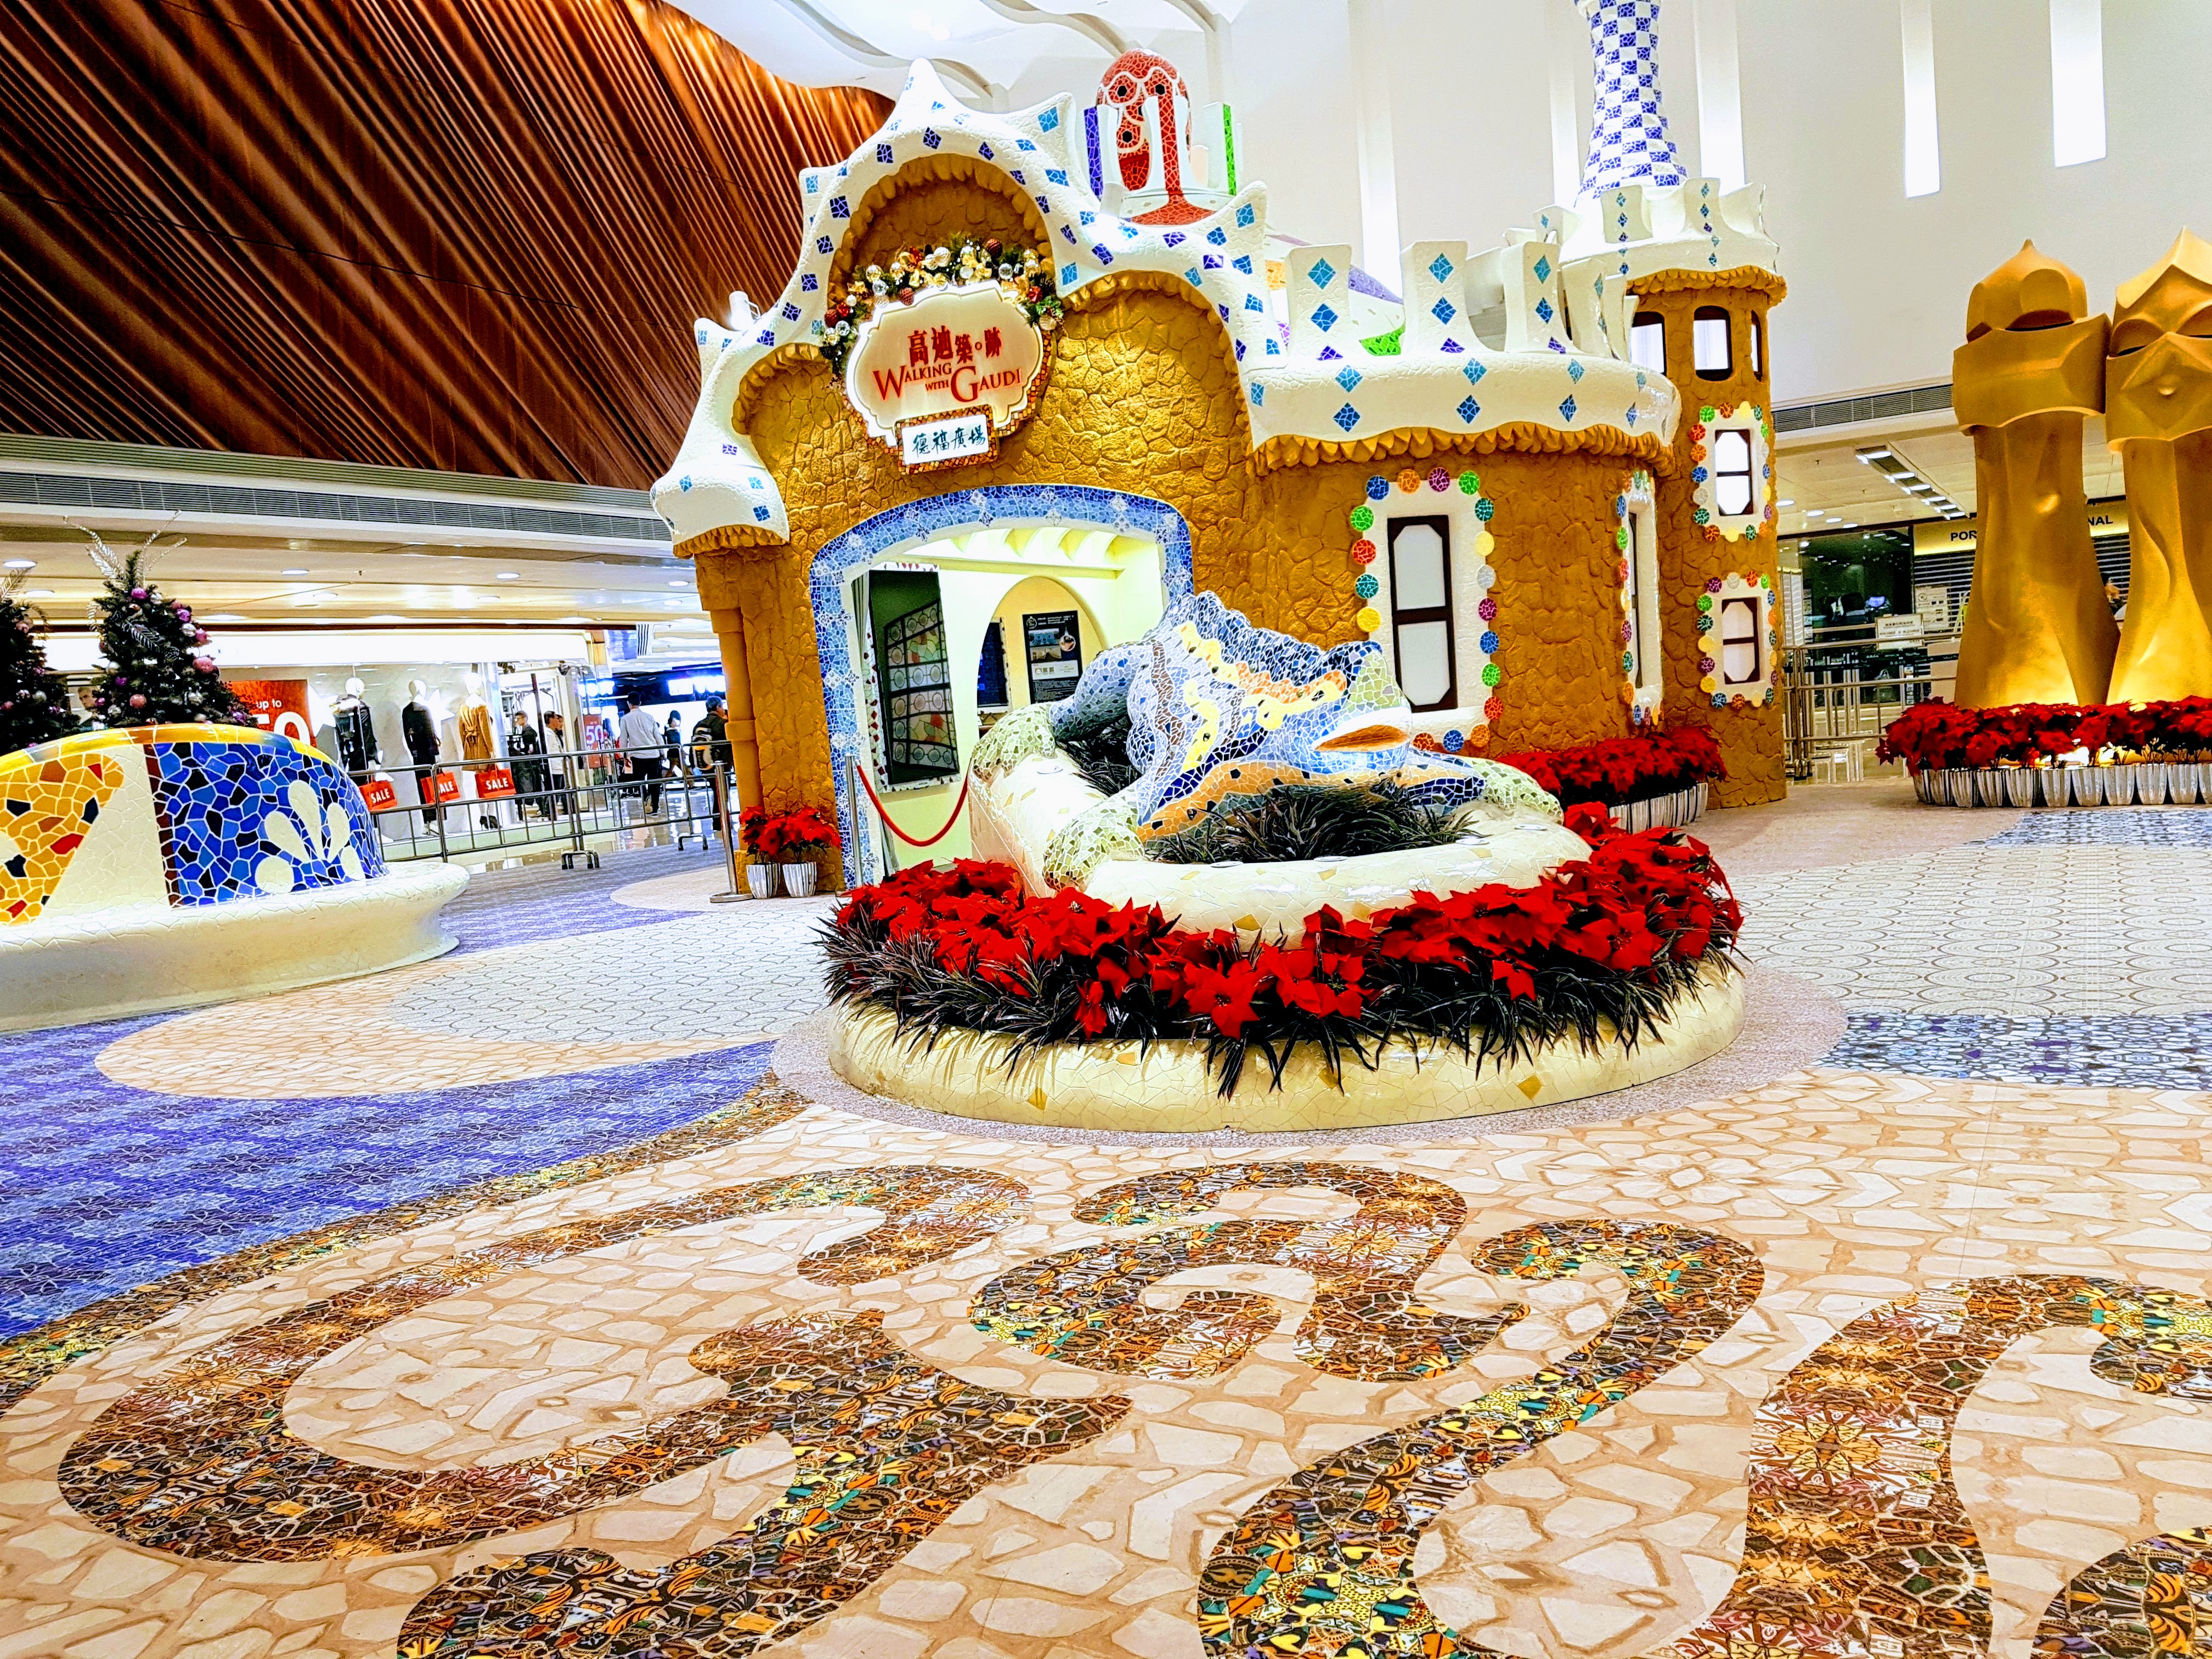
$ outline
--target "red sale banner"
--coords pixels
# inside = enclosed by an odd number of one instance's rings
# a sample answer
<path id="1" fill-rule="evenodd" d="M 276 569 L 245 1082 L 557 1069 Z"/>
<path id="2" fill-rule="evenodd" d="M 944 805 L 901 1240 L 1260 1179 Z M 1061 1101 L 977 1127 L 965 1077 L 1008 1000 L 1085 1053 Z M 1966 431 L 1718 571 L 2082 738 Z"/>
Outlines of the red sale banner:
<path id="1" fill-rule="evenodd" d="M 365 803 L 373 812 L 390 808 L 396 805 L 397 793 L 393 784 L 387 779 L 374 779 L 362 784 L 362 792 Z"/>
<path id="2" fill-rule="evenodd" d="M 257 726 L 291 738 L 302 744 L 312 744 L 313 734 L 309 718 L 307 680 L 234 680 L 228 683 L 230 689 L 245 702 Z"/>
<path id="3" fill-rule="evenodd" d="M 459 774 L 450 771 L 440 771 L 436 775 L 436 799 L 441 805 L 461 799 L 461 787 Z"/>
<path id="4" fill-rule="evenodd" d="M 477 798 L 484 799 L 513 797 L 515 793 L 515 782 L 511 769 L 503 765 L 479 768 L 475 774 Z"/>

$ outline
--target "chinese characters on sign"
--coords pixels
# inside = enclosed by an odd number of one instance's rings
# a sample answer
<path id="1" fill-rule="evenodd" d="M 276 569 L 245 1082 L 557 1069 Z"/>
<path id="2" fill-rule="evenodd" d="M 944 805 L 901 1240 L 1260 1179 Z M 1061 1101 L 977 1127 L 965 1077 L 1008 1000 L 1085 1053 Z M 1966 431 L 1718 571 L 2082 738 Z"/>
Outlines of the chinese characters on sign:
<path id="1" fill-rule="evenodd" d="M 909 468 L 943 462 L 988 457 L 994 447 L 988 415 L 979 411 L 934 420 L 902 422 L 899 429 L 902 464 Z"/>
<path id="2" fill-rule="evenodd" d="M 1045 365 L 1045 338 L 1018 301 L 995 282 L 928 290 L 908 304 L 879 306 L 863 325 L 845 366 L 846 391 L 872 434 L 896 447 L 905 466 L 935 465 L 988 458 L 997 440 L 1028 414 Z M 908 437 L 919 422 L 923 438 Z"/>

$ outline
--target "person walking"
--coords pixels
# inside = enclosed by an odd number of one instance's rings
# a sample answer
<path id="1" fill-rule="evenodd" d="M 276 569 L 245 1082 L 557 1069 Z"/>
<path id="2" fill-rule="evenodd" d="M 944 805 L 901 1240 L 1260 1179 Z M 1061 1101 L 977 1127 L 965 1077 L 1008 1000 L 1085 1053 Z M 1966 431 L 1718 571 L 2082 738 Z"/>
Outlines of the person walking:
<path id="1" fill-rule="evenodd" d="M 693 767 L 704 770 L 732 761 L 732 749 L 726 735 L 726 704 L 721 697 L 709 697 L 704 715 L 694 725 L 690 739 Z"/>
<path id="2" fill-rule="evenodd" d="M 641 816 L 649 818 L 659 816 L 661 803 L 661 780 L 664 776 L 665 738 L 659 723 L 635 700 L 625 700 L 617 739 L 629 765 L 630 780 L 641 785 Z"/>

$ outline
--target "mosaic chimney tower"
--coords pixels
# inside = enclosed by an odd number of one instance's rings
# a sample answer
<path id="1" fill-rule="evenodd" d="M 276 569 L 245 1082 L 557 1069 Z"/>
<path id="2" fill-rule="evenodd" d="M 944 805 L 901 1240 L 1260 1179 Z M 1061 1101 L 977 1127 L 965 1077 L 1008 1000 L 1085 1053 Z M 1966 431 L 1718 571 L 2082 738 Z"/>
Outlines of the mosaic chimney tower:
<path id="1" fill-rule="evenodd" d="M 1586 198 L 1607 188 L 1627 185 L 1662 187 L 1680 184 L 1686 177 L 1668 130 L 1657 70 L 1657 21 L 1661 0 L 1575 0 L 1589 27 L 1594 68 L 1594 126 L 1580 192 Z"/>
<path id="2" fill-rule="evenodd" d="M 1981 528 L 1960 651 L 1954 699 L 1962 707 L 2001 707 L 2026 702 L 2099 703 L 2105 702 L 2118 635 L 2103 591 L 2084 509 L 2082 434 L 2085 417 L 2102 410 L 2108 320 L 2087 313 L 2087 288 L 2076 272 L 2039 252 L 2031 242 L 1974 287 L 1967 309 L 1967 343 L 1954 353 L 1954 401 L 1960 424 L 1974 440 Z"/>
<path id="3" fill-rule="evenodd" d="M 1766 335 L 1767 313 L 1786 293 L 1756 186 L 1724 192 L 1717 179 L 1687 176 L 1668 134 L 1657 68 L 1658 0 L 1573 0 L 1590 27 L 1595 120 L 1568 240 L 1564 289 L 1577 313 L 1606 318 L 1616 354 L 1671 383 L 1682 404 L 1670 460 L 1650 492 L 1657 520 L 1658 720 L 1666 726 L 1705 726 L 1720 744 L 1729 772 L 1714 795 L 1725 806 L 1780 799 L 1786 791 L 1780 687 L 1780 608 Z M 1644 532 L 1628 510 L 1631 550 Z"/>
<path id="4" fill-rule="evenodd" d="M 2106 369 L 2105 399 L 2107 442 L 2123 456 L 2131 526 L 2130 589 L 2109 693 L 2114 701 L 2159 700 L 2212 694 L 2212 246 L 2185 229 L 2159 265 L 2118 289 Z"/>

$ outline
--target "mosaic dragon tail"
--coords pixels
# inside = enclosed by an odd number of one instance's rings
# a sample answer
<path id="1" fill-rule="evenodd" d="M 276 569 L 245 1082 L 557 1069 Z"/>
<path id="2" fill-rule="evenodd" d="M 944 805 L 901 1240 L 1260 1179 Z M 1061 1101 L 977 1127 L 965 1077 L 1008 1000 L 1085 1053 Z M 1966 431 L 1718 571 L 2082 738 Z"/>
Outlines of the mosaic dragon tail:
<path id="1" fill-rule="evenodd" d="M 1747 1248 L 1714 1234 L 1666 1224 L 1590 1221 L 1527 1226 L 1495 1239 L 1475 1256 L 1484 1270 L 1525 1279 L 1554 1279 L 1588 1266 L 1610 1266 L 1628 1279 L 1629 1296 L 1604 1331 L 1559 1362 L 1468 1402 L 1352 1445 L 1307 1467 L 1259 1500 L 1215 1550 L 1200 1580 L 1198 1604 L 1201 1635 L 1213 1659 L 1266 1659 L 1305 1652 L 1428 1659 L 1487 1650 L 1457 1637 L 1432 1615 L 1415 1583 L 1412 1562 L 1422 1528 L 1483 1476 L 1623 1399 L 1715 1340 L 1752 1304 L 1764 1276 Z"/>

